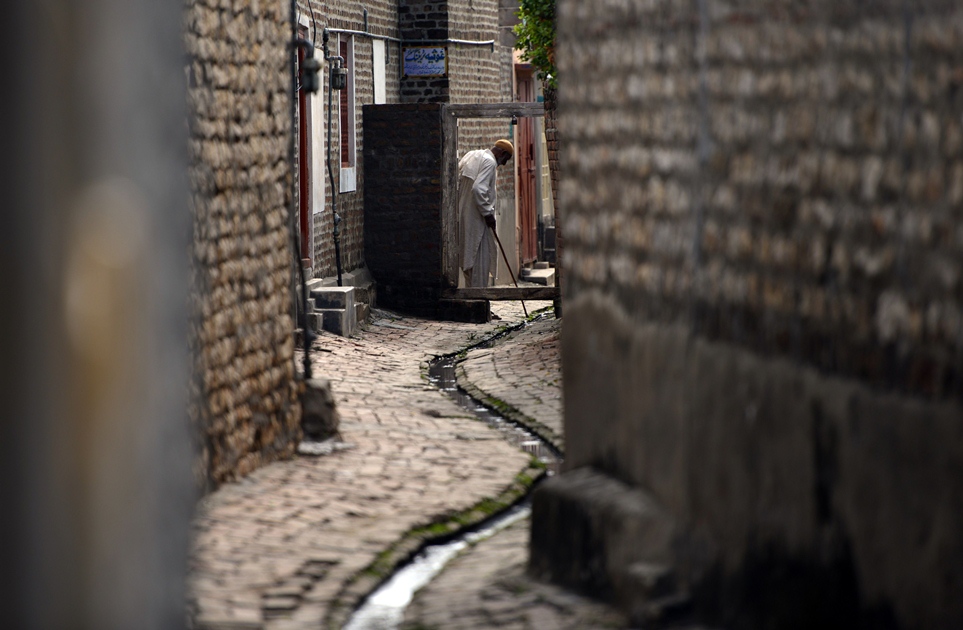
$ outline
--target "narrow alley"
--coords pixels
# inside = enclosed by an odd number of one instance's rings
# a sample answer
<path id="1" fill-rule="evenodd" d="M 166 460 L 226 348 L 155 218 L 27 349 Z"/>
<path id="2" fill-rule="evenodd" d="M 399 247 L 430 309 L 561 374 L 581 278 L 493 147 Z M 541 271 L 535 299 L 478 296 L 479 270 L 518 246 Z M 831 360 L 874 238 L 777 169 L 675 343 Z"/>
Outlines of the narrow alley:
<path id="1" fill-rule="evenodd" d="M 567 630 L 610 628 L 657 630 L 958 630 L 963 619 L 963 2 L 908 0 L 878 2 L 478 0 L 7 0 L 3 44 L 2 252 L 4 360 L 0 448 L 2 628 L 29 630 Z"/>
<path id="2" fill-rule="evenodd" d="M 341 417 L 339 448 L 323 456 L 304 455 L 264 467 L 239 482 L 225 485 L 202 500 L 195 521 L 190 580 L 191 621 L 195 629 L 341 627 L 352 610 L 390 571 L 429 538 L 477 522 L 520 497 L 543 472 L 527 454 L 503 441 L 497 432 L 472 417 L 426 380 L 428 359 L 453 353 L 525 320 L 518 302 L 492 305 L 500 319 L 483 325 L 436 322 L 376 310 L 369 325 L 353 339 L 324 334 L 314 344 L 313 365 L 330 378 Z M 586 618 L 620 628 L 620 616 L 601 605 L 542 584 L 545 595 L 536 606 L 532 589 L 499 587 L 501 577 L 522 581 L 527 539 L 527 519 L 491 542 L 492 551 L 465 563 L 474 581 L 442 577 L 413 606 L 404 627 L 545 627 L 546 618 L 556 619 L 550 627 L 585 627 Z M 470 351 L 459 365 L 459 383 L 475 393 L 506 402 L 514 414 L 560 445 L 561 411 L 558 342 L 559 321 L 548 315 L 489 348 Z M 502 591 L 501 598 L 479 597 L 484 587 Z M 532 303 L 530 310 L 549 308 L 551 303 Z M 455 604 L 464 599 L 464 611 Z"/>

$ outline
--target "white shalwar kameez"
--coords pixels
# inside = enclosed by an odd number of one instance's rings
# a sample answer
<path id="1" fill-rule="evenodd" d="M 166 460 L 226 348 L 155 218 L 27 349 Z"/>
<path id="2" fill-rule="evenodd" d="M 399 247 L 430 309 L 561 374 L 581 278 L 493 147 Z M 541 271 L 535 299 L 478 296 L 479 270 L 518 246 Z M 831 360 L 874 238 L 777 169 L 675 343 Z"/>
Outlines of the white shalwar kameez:
<path id="1" fill-rule="evenodd" d="M 461 215 L 461 249 L 462 253 L 461 268 L 465 271 L 467 287 L 489 287 L 493 263 L 496 259 L 496 247 L 492 230 L 486 225 L 485 216 L 493 216 L 496 197 L 496 159 L 490 149 L 469 151 L 459 162 L 459 211 Z"/>

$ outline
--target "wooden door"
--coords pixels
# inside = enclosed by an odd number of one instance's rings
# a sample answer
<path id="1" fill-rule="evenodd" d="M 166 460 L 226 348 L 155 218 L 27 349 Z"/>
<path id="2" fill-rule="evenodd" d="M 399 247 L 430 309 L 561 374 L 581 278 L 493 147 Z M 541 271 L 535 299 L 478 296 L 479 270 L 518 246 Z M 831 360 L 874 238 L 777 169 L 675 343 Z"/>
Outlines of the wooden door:
<path id="1" fill-rule="evenodd" d="M 522 265 L 536 261 L 538 250 L 536 188 L 536 176 L 534 120 L 530 118 L 520 118 L 518 122 L 516 141 L 516 161 L 518 176 L 518 215 L 519 237 L 519 258 Z M 517 99 L 522 102 L 535 102 L 535 85 L 531 69 L 516 68 L 517 91 Z"/>

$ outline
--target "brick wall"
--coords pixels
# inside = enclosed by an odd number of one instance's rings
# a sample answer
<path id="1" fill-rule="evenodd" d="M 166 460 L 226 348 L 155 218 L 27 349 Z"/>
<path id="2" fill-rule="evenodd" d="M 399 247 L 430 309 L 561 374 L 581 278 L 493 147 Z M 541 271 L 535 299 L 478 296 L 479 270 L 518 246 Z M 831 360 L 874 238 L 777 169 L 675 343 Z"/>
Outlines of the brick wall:
<path id="1" fill-rule="evenodd" d="M 357 186 L 355 191 L 338 194 L 338 211 L 343 220 L 341 227 L 341 253 L 343 270 L 348 271 L 364 266 L 364 210 L 363 123 L 362 106 L 374 102 L 372 46 L 372 37 L 354 34 L 355 68 L 355 120 L 357 155 Z M 313 8 L 313 18 L 317 26 L 317 56 L 323 60 L 321 45 L 323 28 L 364 31 L 364 11 L 367 10 L 368 32 L 381 37 L 398 38 L 399 2 L 392 0 L 381 0 L 374 2 L 327 2 L 299 3 L 304 16 L 309 19 Z M 330 277 L 336 275 L 336 267 L 333 236 L 333 223 L 331 185 L 326 168 L 322 168 L 311 176 L 323 178 L 325 195 L 323 212 L 316 215 L 313 229 L 315 258 L 313 273 L 315 277 Z M 386 99 L 388 103 L 400 102 L 399 76 L 400 56 L 397 42 L 387 41 L 388 59 L 386 66 Z M 335 185 L 340 187 L 340 134 L 338 102 L 339 94 L 335 94 L 333 100 L 332 123 L 332 155 Z M 322 78 L 322 89 L 313 97 L 322 100 L 323 124 L 327 125 L 327 73 L 326 68 Z M 333 55 L 336 51 L 339 34 L 332 32 L 330 46 Z M 323 144 L 312 148 L 317 151 L 326 152 Z M 320 164 L 325 164 L 323 155 Z"/>
<path id="2" fill-rule="evenodd" d="M 676 520 L 679 544 L 673 551 L 682 581 L 700 589 L 700 602 L 728 626 L 825 627 L 780 605 L 777 591 L 797 593 L 803 610 L 883 619 L 897 627 L 954 627 L 963 623 L 963 606 L 954 594 L 963 582 L 963 447 L 960 442 L 963 393 L 963 130 L 959 116 L 963 95 L 963 10 L 947 2 L 793 3 L 759 0 L 736 9 L 711 2 L 593 3 L 559 1 L 560 218 L 566 241 L 563 346 L 567 467 L 592 466 L 654 496 Z M 847 581 L 832 600 L 827 574 Z"/>
<path id="3" fill-rule="evenodd" d="M 430 42 L 434 45 L 447 46 L 449 54 L 449 74 L 452 67 L 451 55 L 453 47 L 440 42 L 449 38 L 449 3 L 444 1 L 424 1 L 399 3 L 399 37 L 407 43 Z M 449 102 L 449 96 L 450 77 L 403 77 L 400 81 L 401 102 L 411 103 L 432 102 Z"/>
<path id="4" fill-rule="evenodd" d="M 498 37 L 498 2 L 402 2 L 380 0 L 376 2 L 299 2 L 303 18 L 317 24 L 319 48 L 322 28 L 364 31 L 363 11 L 368 10 L 368 32 L 377 35 L 403 39 L 409 42 L 454 38 L 471 39 L 494 39 Z M 511 49 L 500 45 L 493 54 L 489 46 L 480 48 L 449 44 L 449 78 L 400 78 L 400 53 L 397 42 L 387 42 L 389 60 L 386 70 L 387 103 L 460 102 L 494 102 L 511 100 Z M 341 251 L 343 268 L 347 271 L 365 265 L 364 238 L 364 203 L 363 128 L 362 107 L 373 102 L 371 38 L 354 34 L 356 79 L 357 189 L 353 192 L 338 194 L 338 211 L 344 221 L 341 226 Z M 324 178 L 324 212 L 313 217 L 314 277 L 331 277 L 336 271 L 332 232 L 331 187 L 326 168 L 310 176 Z M 479 122 L 460 144 L 460 152 L 481 146 L 490 146 L 496 138 L 505 135 L 506 122 Z M 334 157 L 335 185 L 340 186 L 338 159 L 340 148 L 338 106 L 335 98 L 333 116 L 332 153 Z M 499 176 L 499 198 L 501 204 L 511 204 L 514 198 L 514 183 L 510 173 Z M 327 106 L 326 73 L 322 80 L 322 91 L 311 98 L 322 99 L 323 109 Z M 332 32 L 332 50 L 339 36 Z M 312 149 L 324 152 L 323 144 Z"/>
<path id="5" fill-rule="evenodd" d="M 450 37 L 470 41 L 495 41 L 494 47 L 458 45 L 450 47 L 450 103 L 492 103 L 513 101 L 513 82 L 512 49 L 503 43 L 499 28 L 501 16 L 498 0 L 453 0 L 448 3 L 450 14 Z M 459 119 L 458 124 L 458 158 L 471 150 L 491 147 L 498 138 L 506 138 L 514 142 L 514 131 L 508 119 Z M 497 209 L 499 220 L 514 222 L 515 185 L 514 160 L 506 167 L 499 168 L 496 185 L 497 195 Z"/>
<path id="6" fill-rule="evenodd" d="M 293 261 L 288 208 L 288 66 L 289 28 L 281 2 L 239 6 L 193 3 L 185 11 L 189 85 L 191 178 L 194 233 L 192 256 L 193 306 L 192 347 L 194 358 L 191 417 L 201 441 L 196 473 L 199 484 L 209 487 L 244 475 L 262 464 L 291 454 L 298 438 L 300 413 L 294 369 L 291 279 Z"/>
<path id="7" fill-rule="evenodd" d="M 442 152 L 441 115 L 439 104 L 365 106 L 365 168 L 372 175 L 365 188 L 365 241 L 368 267 L 378 284 L 379 304 L 433 316 L 442 282 L 441 220 L 442 198 L 440 165 Z"/>

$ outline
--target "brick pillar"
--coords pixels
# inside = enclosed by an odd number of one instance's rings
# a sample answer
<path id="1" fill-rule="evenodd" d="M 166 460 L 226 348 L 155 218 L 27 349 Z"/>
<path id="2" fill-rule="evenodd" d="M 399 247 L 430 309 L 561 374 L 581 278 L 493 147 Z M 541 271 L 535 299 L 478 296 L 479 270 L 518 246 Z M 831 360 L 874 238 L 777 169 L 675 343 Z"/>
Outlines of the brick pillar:
<path id="1" fill-rule="evenodd" d="M 364 169 L 369 175 L 365 188 L 365 257 L 370 271 L 377 282 L 379 304 L 427 316 L 434 316 L 442 280 L 442 216 L 442 194 L 441 179 L 442 137 L 440 105 L 431 103 L 364 106 Z"/>

